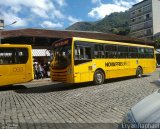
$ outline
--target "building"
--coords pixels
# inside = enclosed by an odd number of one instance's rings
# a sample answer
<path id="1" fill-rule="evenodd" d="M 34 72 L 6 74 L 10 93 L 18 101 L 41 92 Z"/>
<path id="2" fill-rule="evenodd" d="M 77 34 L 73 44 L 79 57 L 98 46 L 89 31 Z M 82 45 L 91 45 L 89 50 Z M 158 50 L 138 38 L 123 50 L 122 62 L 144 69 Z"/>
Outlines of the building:
<path id="1" fill-rule="evenodd" d="M 113 34 L 109 34 L 98 32 L 75 31 L 63 30 L 55 30 L 37 29 L 30 28 L 26 29 L 10 30 L 6 30 L 0 31 L 0 37 L 3 45 L 4 43 L 17 44 L 28 44 L 32 45 L 33 51 L 34 62 L 42 62 L 44 63 L 50 60 L 50 52 L 52 51 L 52 47 L 51 47 L 54 42 L 60 39 L 72 37 L 76 37 L 91 38 L 104 40 L 113 41 L 118 41 L 130 43 L 141 44 L 153 45 L 153 43 L 151 42 L 145 41 L 142 39 L 133 38 L 124 36 L 121 36 Z"/>
<path id="2" fill-rule="evenodd" d="M 4 28 L 4 19 L 0 18 L 0 30 Z"/>
<path id="3" fill-rule="evenodd" d="M 157 32 L 154 36 L 155 39 L 160 39 L 160 31 L 158 34 Z"/>
<path id="4" fill-rule="evenodd" d="M 137 38 L 141 38 L 151 40 L 153 40 L 154 36 L 155 35 L 160 32 L 160 0 L 143 0 L 143 1 L 136 4 L 132 6 L 132 8 L 130 10 L 130 20 L 131 36 Z"/>
<path id="5" fill-rule="evenodd" d="M 31 44 L 33 48 L 46 48 L 51 47 L 51 44 L 56 41 L 60 39 L 74 37 L 91 38 L 103 40 L 114 41 L 118 41 L 128 43 L 142 44 L 149 45 L 153 45 L 153 43 L 147 40 L 140 39 L 124 36 L 99 32 L 83 31 L 65 30 L 54 30 L 40 29 L 30 28 L 25 28 L 27 29 L 8 30 L 6 30 L 0 31 L 0 35 L 2 40 L 2 44 L 4 43 L 8 43 L 15 44 L 13 43 L 27 44 Z"/>

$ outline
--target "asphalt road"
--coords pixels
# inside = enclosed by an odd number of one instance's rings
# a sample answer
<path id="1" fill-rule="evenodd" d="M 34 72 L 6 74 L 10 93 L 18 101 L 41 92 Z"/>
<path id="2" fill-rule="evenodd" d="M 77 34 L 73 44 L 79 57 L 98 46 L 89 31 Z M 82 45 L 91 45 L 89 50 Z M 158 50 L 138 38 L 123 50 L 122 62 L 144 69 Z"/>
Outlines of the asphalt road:
<path id="1" fill-rule="evenodd" d="M 96 86 L 91 83 L 80 84 L 76 85 L 67 85 L 60 83 L 52 83 L 49 79 L 41 80 L 36 80 L 32 82 L 18 85 L 15 85 L 11 87 L 0 87 L 0 128 L 11 128 L 15 129 L 19 128 L 48 129 L 46 128 L 64 129 L 93 128 L 103 128 L 101 129 L 116 128 L 118 123 L 120 123 L 122 119 L 124 114 L 135 104 L 146 96 L 156 91 L 160 87 L 160 83 L 157 81 L 159 77 L 159 72 L 157 71 L 152 74 L 144 76 L 141 78 L 137 78 L 131 77 L 115 79 L 106 80 L 105 84 Z"/>

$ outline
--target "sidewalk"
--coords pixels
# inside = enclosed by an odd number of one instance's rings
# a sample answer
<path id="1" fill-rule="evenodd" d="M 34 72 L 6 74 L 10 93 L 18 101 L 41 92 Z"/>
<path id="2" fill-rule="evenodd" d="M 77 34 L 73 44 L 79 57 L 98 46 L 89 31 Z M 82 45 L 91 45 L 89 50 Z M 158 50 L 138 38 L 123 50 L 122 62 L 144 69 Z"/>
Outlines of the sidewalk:
<path id="1" fill-rule="evenodd" d="M 37 79 L 39 80 L 35 79 L 30 82 L 22 83 L 20 84 L 22 85 L 38 85 L 51 84 L 53 83 L 50 78 L 46 78 L 42 79 Z"/>
<path id="2" fill-rule="evenodd" d="M 157 70 L 155 71 L 159 72 L 158 82 L 160 82 L 160 67 L 159 67 L 155 69 Z"/>
<path id="3" fill-rule="evenodd" d="M 47 81 L 51 81 L 51 79 L 49 78 L 45 78 L 43 79 L 35 79 L 32 81 L 30 82 L 34 82 Z"/>

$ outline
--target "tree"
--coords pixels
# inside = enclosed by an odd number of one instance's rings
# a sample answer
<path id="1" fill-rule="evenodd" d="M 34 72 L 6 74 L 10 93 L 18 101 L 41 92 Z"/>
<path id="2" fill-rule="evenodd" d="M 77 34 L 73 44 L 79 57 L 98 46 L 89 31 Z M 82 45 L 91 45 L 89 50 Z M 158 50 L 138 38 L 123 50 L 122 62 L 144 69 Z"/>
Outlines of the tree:
<path id="1" fill-rule="evenodd" d="M 155 49 L 159 49 L 160 47 L 160 38 L 158 39 L 156 39 L 155 42 Z"/>
<path id="2" fill-rule="evenodd" d="M 118 34 L 119 32 L 117 28 L 113 28 L 109 31 L 114 34 Z"/>

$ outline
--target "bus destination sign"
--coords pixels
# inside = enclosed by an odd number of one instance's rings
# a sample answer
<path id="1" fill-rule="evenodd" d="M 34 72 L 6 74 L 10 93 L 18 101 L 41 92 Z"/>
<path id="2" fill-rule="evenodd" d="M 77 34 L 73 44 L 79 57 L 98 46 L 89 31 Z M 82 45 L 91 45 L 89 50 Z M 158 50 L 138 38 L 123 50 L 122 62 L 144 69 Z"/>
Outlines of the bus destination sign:
<path id="1" fill-rule="evenodd" d="M 56 42 L 54 46 L 56 47 L 63 46 L 69 44 L 69 40 L 66 40 L 62 41 L 57 43 Z"/>

